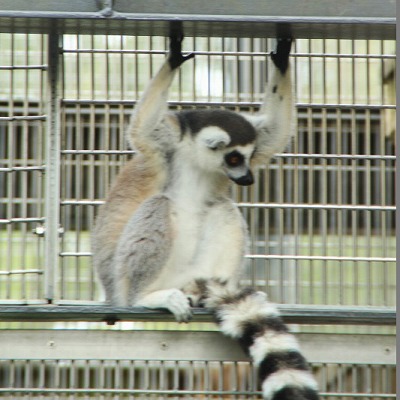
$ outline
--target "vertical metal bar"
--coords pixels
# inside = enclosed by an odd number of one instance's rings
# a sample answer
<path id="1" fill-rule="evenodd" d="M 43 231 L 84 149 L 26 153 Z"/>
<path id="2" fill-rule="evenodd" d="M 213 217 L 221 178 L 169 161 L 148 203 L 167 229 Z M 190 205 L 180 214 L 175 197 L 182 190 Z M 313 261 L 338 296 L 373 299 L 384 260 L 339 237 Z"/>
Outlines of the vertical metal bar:
<path id="1" fill-rule="evenodd" d="M 46 232 L 45 241 L 45 297 L 49 303 L 53 301 L 55 295 L 56 273 L 58 269 L 59 261 L 59 241 L 58 237 L 60 220 L 60 159 L 61 137 L 60 133 L 59 74 L 59 45 L 60 37 L 54 26 L 48 38 L 48 52 L 47 107 L 47 135 L 46 158 L 45 207 Z"/>
<path id="2" fill-rule="evenodd" d="M 83 366 L 82 381 L 83 381 L 82 387 L 88 391 L 91 387 L 90 378 L 90 361 L 92 360 L 84 360 L 83 363 L 84 363 Z M 89 397 L 86 393 L 85 398 L 85 399 L 89 399 Z"/>
<path id="3" fill-rule="evenodd" d="M 127 389 L 133 389 L 136 387 L 135 384 L 136 380 L 135 379 L 135 369 L 136 365 L 135 360 L 129 360 L 128 375 Z M 133 398 L 133 395 L 132 397 L 129 398 Z"/>
<path id="4" fill-rule="evenodd" d="M 225 102 L 227 97 L 226 95 L 227 89 L 226 80 L 227 75 L 226 58 L 224 54 L 222 54 L 221 57 L 221 61 L 222 81 L 222 93 L 221 100 L 223 103 Z M 225 44 L 227 39 L 223 37 L 221 37 L 221 49 L 222 53 L 226 52 Z"/>
<path id="5" fill-rule="evenodd" d="M 28 388 L 29 387 L 33 387 L 32 370 L 32 365 L 31 360 L 26 360 L 24 364 L 23 381 L 22 383 L 24 387 Z"/>
<path id="6" fill-rule="evenodd" d="M 40 360 L 38 375 L 39 375 L 38 380 L 38 387 L 45 387 L 46 377 L 46 364 L 45 360 Z"/>
<path id="7" fill-rule="evenodd" d="M 14 164 L 15 152 L 14 122 L 11 119 L 7 124 L 7 140 L 8 144 L 6 152 L 6 156 L 8 159 L 7 163 L 9 168 L 12 168 Z M 8 244 L 7 249 L 7 255 L 6 259 L 7 271 L 11 272 L 13 268 L 14 238 L 14 224 L 12 223 L 7 224 L 7 235 L 6 239 Z M 6 192 L 7 194 L 7 198 L 6 213 L 7 219 L 11 219 L 13 216 L 14 187 L 13 186 L 13 174 L 7 174 L 6 180 L 7 184 Z M 8 115 L 10 118 L 14 116 L 14 96 L 15 98 L 14 89 L 15 85 L 14 68 L 10 72 L 9 86 L 8 90 L 10 94 L 7 107 L 8 109 Z M 5 298 L 10 299 L 12 295 L 12 276 L 10 273 L 6 278 L 7 282 L 5 292 Z M 15 59 L 15 35 L 11 35 L 10 46 L 11 50 L 10 65 L 14 67 Z"/>
<path id="8" fill-rule="evenodd" d="M 87 195 L 89 199 L 95 200 L 95 182 L 97 157 L 91 157 L 88 163 L 88 176 L 89 178 Z M 96 149 L 95 134 L 95 108 L 94 104 L 90 104 L 89 109 L 89 149 Z M 95 281 L 94 270 L 92 267 L 89 272 L 90 276 L 89 286 L 87 290 L 87 295 L 90 300 L 94 300 L 95 296 L 95 288 L 94 283 Z M 89 228 L 93 226 L 94 218 L 94 207 L 89 207 L 86 213 L 86 224 Z M 91 69 L 89 69 L 89 75 L 90 87 L 89 91 L 91 100 L 94 100 L 94 77 Z M 88 60 L 87 65 L 93 68 L 93 52 L 88 53 Z M 93 34 L 88 39 L 90 42 L 90 49 L 93 50 Z M 121 81 L 121 91 L 122 89 L 122 81 L 123 77 L 120 77 Z M 122 68 L 122 58 L 121 60 L 121 70 Z M 122 38 L 121 40 L 121 47 L 122 45 Z"/>
<path id="9" fill-rule="evenodd" d="M 75 133 L 75 141 L 77 149 L 80 150 L 84 148 L 84 140 L 83 135 L 84 133 L 82 115 L 82 108 L 80 104 L 76 104 L 75 122 L 76 126 Z M 74 175 L 74 193 L 77 200 L 82 199 L 82 182 L 83 156 L 77 156 L 74 162 L 75 166 Z M 82 218 L 81 207 L 78 205 L 72 207 L 75 217 L 75 222 L 73 227 L 69 222 L 69 230 L 74 230 L 75 251 L 80 252 L 80 233 Z M 75 256 L 71 262 L 71 266 L 74 265 L 75 285 L 72 292 L 75 300 L 79 300 L 81 297 L 81 281 L 80 260 L 78 256 Z M 75 70 L 77 90 L 77 100 L 81 100 L 82 84 L 83 78 L 81 77 L 82 67 L 82 60 L 81 53 L 77 52 L 76 59 Z M 83 40 L 82 36 L 77 34 L 76 37 L 77 49 L 81 50 Z M 70 295 L 68 289 L 66 294 Z M 68 261 L 65 265 L 69 266 Z M 69 183 L 72 187 L 72 182 Z"/>
<path id="10" fill-rule="evenodd" d="M 304 199 L 308 204 L 312 204 L 313 200 L 314 174 L 313 175 L 314 162 L 312 159 L 308 159 L 305 163 L 305 167 L 304 171 L 305 179 L 308 183 L 308 187 L 304 192 Z M 307 221 L 306 223 L 307 231 L 304 232 L 307 236 L 306 241 L 308 245 L 308 253 L 310 256 L 314 255 L 314 243 L 313 239 L 314 223 L 314 214 L 312 208 L 306 210 L 306 217 Z M 306 130 L 307 134 L 306 139 L 306 145 L 305 145 L 309 152 L 312 152 L 313 140 L 313 119 L 312 110 L 309 106 L 307 109 L 307 126 Z M 312 260 L 308 260 L 309 287 L 308 296 L 308 300 L 310 304 L 314 304 L 315 288 L 316 290 L 314 279 L 314 264 Z"/>
<path id="11" fill-rule="evenodd" d="M 211 59 L 210 55 L 211 47 L 211 38 L 209 37 L 207 37 L 207 71 L 210 71 L 208 72 L 207 81 L 207 101 L 210 102 L 211 102 L 212 97 L 211 94 L 211 84 L 212 76 Z"/>
<path id="12" fill-rule="evenodd" d="M 364 188 L 364 193 L 365 199 L 362 200 L 365 205 L 370 206 L 371 202 L 372 187 L 371 186 L 371 160 L 365 159 L 364 172 L 365 179 Z M 372 257 L 372 246 L 371 237 L 372 233 L 371 226 L 371 211 L 367 210 L 365 211 L 364 220 L 365 244 L 366 246 L 364 250 L 367 257 Z M 370 155 L 371 151 L 372 132 L 371 127 L 371 113 L 367 108 L 364 115 L 365 120 L 364 139 L 365 146 L 364 148 L 365 154 Z M 373 298 L 375 294 L 374 287 L 379 291 L 384 291 L 384 287 L 380 288 L 378 281 L 376 287 L 372 282 L 373 268 L 379 267 L 377 263 L 366 263 L 367 273 L 367 289 L 368 297 L 374 302 Z M 366 103 L 370 105 L 371 99 L 370 70 L 370 60 L 368 57 L 365 59 L 366 67 Z M 368 56 L 371 52 L 370 45 L 370 41 L 366 40 L 366 54 Z"/>
<path id="13" fill-rule="evenodd" d="M 68 92 L 71 93 L 73 86 L 70 79 L 67 83 L 67 78 L 73 75 L 69 73 L 70 67 L 70 61 L 73 55 L 69 54 L 65 54 L 63 57 L 63 61 L 60 65 L 59 71 L 60 77 L 60 97 L 65 98 Z M 72 140 L 72 130 L 71 126 L 73 126 L 67 115 L 67 110 L 63 108 L 61 118 L 60 125 L 63 127 L 65 136 L 64 145 L 66 149 L 70 148 L 69 144 Z M 72 155 L 66 155 L 60 173 L 60 179 L 67 183 L 72 181 L 70 176 L 71 172 L 72 159 Z M 63 299 L 65 295 L 66 280 L 65 277 L 65 270 L 64 265 L 66 261 L 63 257 L 60 262 L 58 278 L 59 284 L 59 290 L 58 297 Z M 66 185 L 62 189 L 60 186 L 60 198 L 70 198 L 71 185 Z M 60 208 L 61 220 L 65 221 L 69 221 L 70 207 L 67 207 Z M 65 242 L 65 238 L 64 235 L 61 239 L 60 247 L 60 251 L 64 250 Z"/>
<path id="14" fill-rule="evenodd" d="M 300 246 L 300 230 L 302 227 L 301 218 L 302 212 L 297 209 L 293 209 L 293 230 L 292 234 L 294 237 L 294 254 L 299 255 L 301 251 Z M 299 161 L 296 157 L 293 162 L 293 203 L 298 204 L 301 202 L 300 197 L 300 176 Z M 295 273 L 294 280 L 294 303 L 297 304 L 301 302 L 301 285 L 302 275 L 301 277 L 302 262 L 294 264 Z M 294 77 L 295 93 L 295 98 L 297 98 L 297 86 L 298 82 L 297 77 L 297 57 L 291 60 L 294 65 L 294 69 L 295 73 Z M 292 145 L 292 153 L 299 154 L 299 145 L 301 145 L 301 140 L 297 134 L 293 144 Z M 297 129 L 297 108 L 295 114 L 295 125 Z M 297 48 L 295 43 L 294 54 L 297 54 Z"/>
<path id="15" fill-rule="evenodd" d="M 54 374 L 54 379 L 52 383 L 54 388 L 57 389 L 61 388 L 61 378 L 60 363 L 57 359 L 56 361 L 55 359 L 53 368 Z"/>
<path id="16" fill-rule="evenodd" d="M 294 182 L 295 186 L 294 191 L 294 204 L 304 203 L 304 160 L 295 158 L 294 163 Z M 303 238 L 305 230 L 304 214 L 302 210 L 295 209 L 294 212 L 294 247 L 295 255 L 300 255 L 303 249 L 305 240 Z M 304 272 L 303 273 L 304 262 L 299 261 L 295 267 L 295 296 L 294 300 L 296 304 L 308 302 L 305 297 L 305 286 L 303 283 L 306 279 L 303 278 Z M 297 55 L 299 51 L 300 45 L 295 41 L 292 62 L 294 66 L 294 89 L 295 99 L 299 99 L 300 71 L 300 63 Z M 292 151 L 296 154 L 305 152 L 304 147 L 304 128 L 299 129 L 298 122 L 298 116 L 297 109 L 295 109 L 295 129 L 296 134 Z"/>
<path id="17" fill-rule="evenodd" d="M 357 204 L 357 160 L 352 159 L 350 164 L 349 173 L 351 185 L 351 189 L 349 198 L 350 204 L 354 205 Z M 354 39 L 351 42 L 351 53 L 353 56 L 351 59 L 351 71 L 352 83 L 351 90 L 351 104 L 356 104 L 356 60 L 354 56 L 356 55 L 355 44 Z M 358 256 L 357 223 L 357 211 L 353 209 L 350 213 L 350 218 L 352 241 L 352 252 L 353 256 Z M 356 112 L 355 108 L 351 108 L 350 147 L 350 154 L 355 155 L 357 154 L 357 145 L 356 122 Z M 355 293 L 355 305 L 359 305 L 359 300 L 360 284 L 354 287 Z M 360 276 L 359 271 L 359 265 L 353 262 L 352 268 L 353 266 L 356 276 L 357 282 Z"/>
<path id="18" fill-rule="evenodd" d="M 322 254 L 328 255 L 328 241 L 327 213 L 327 209 L 322 209 L 320 213 L 320 219 L 319 223 L 320 229 Z M 328 183 L 327 160 L 323 158 L 321 162 L 321 174 L 320 178 L 321 186 L 321 196 L 319 201 L 323 204 L 327 204 L 328 200 Z M 330 280 L 329 275 L 329 262 L 323 259 L 322 264 L 323 268 L 322 273 L 324 289 L 324 304 L 328 304 L 330 296 L 336 297 L 336 294 L 334 290 L 334 286 L 332 286 L 332 293 L 330 290 L 330 286 L 328 280 Z M 321 153 L 327 154 L 327 117 L 326 108 L 322 108 L 321 135 Z M 340 305 L 342 299 L 340 297 Z"/>
<path id="19" fill-rule="evenodd" d="M 387 180 L 390 175 L 387 172 L 386 167 L 391 165 L 391 163 L 387 163 L 383 160 L 378 164 L 379 172 L 378 184 L 379 190 L 379 203 L 383 206 L 390 202 L 390 194 L 389 190 L 391 186 Z M 387 224 L 388 221 L 384 211 L 380 211 L 379 214 L 379 234 L 382 245 L 382 257 L 388 257 L 388 250 L 387 244 L 389 242 L 387 235 L 391 226 Z M 383 305 L 390 306 L 389 297 L 390 290 L 389 285 L 388 263 L 383 263 L 383 278 L 384 282 L 383 293 Z M 381 154 L 385 154 L 387 153 L 385 136 L 381 134 L 379 137 L 379 146 Z M 383 85 L 381 94 L 382 104 L 389 103 L 391 99 L 385 99 Z M 382 57 L 385 53 L 383 44 L 383 40 L 381 43 L 381 51 Z M 383 56 L 381 59 L 381 69 L 383 72 Z"/>
<path id="20" fill-rule="evenodd" d="M 314 165 L 314 161 L 310 158 L 307 162 L 307 167 L 305 170 L 306 179 L 308 182 L 307 193 L 304 194 L 305 200 L 308 204 L 313 204 L 314 172 L 313 174 Z M 305 75 L 304 79 L 307 79 L 307 84 L 308 92 L 304 97 L 308 103 L 312 104 L 312 70 L 311 47 L 311 40 L 307 38 L 307 78 Z M 308 252 L 310 256 L 314 255 L 313 235 L 314 227 L 314 213 L 311 208 L 307 210 L 307 234 Z M 310 154 L 313 150 L 313 112 L 311 107 L 307 107 L 307 127 L 306 147 Z M 314 264 L 312 260 L 309 260 L 308 264 L 309 274 L 309 300 L 310 304 L 314 303 L 315 286 L 314 279 Z"/>
<path id="21" fill-rule="evenodd" d="M 36 159 L 38 165 L 44 165 L 45 132 L 45 123 L 41 122 L 37 127 L 38 135 Z M 42 69 L 39 76 L 38 89 L 38 94 L 39 98 L 38 105 L 38 112 L 41 116 L 45 114 L 44 108 L 46 107 L 43 100 L 45 99 L 45 89 L 47 69 L 46 70 Z M 43 199 L 44 189 L 43 182 L 44 180 L 41 174 L 38 180 L 37 178 L 37 191 L 36 193 L 39 200 L 35 208 L 36 215 L 42 215 L 43 205 Z M 40 38 L 39 50 L 40 54 L 40 64 L 44 66 L 46 63 L 46 55 L 47 35 L 41 35 Z M 37 273 L 36 280 L 36 299 L 42 299 L 42 275 Z M 36 254 L 38 260 L 43 259 L 44 252 L 43 243 L 43 238 L 38 237 L 36 242 L 37 246 Z"/>
<path id="22" fill-rule="evenodd" d="M 28 200 L 28 189 L 29 181 L 27 172 L 20 177 L 21 192 L 21 196 L 23 200 L 21 204 L 20 215 L 24 218 L 28 217 L 28 208 L 27 204 Z M 27 121 L 23 121 L 21 125 L 22 135 L 21 153 L 20 155 L 21 161 L 23 165 L 28 165 L 28 155 L 29 137 L 28 132 L 29 126 Z M 22 224 L 21 229 L 21 246 L 20 250 L 21 258 L 21 269 L 26 269 L 27 254 L 27 248 L 26 244 L 27 236 L 27 224 Z M 23 115 L 29 115 L 28 95 L 29 91 L 29 68 L 27 68 L 24 75 L 23 102 Z M 24 62 L 27 67 L 29 64 L 29 34 L 25 34 L 24 41 Z M 27 298 L 27 283 L 26 274 L 21 274 L 21 289 L 20 298 L 26 300 Z"/>

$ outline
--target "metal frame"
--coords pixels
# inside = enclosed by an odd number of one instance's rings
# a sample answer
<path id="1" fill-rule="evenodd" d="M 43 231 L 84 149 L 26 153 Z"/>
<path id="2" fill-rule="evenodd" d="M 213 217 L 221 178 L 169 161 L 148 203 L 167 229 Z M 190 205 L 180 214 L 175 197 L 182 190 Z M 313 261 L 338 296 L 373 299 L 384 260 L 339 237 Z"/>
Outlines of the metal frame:
<path id="1" fill-rule="evenodd" d="M 56 305 L 43 305 L 46 301 L 53 302 L 57 278 L 55 270 L 61 258 L 90 256 L 89 252 L 59 248 L 59 211 L 64 207 L 85 205 L 96 206 L 102 202 L 62 197 L 59 191 L 52 190 L 60 183 L 60 157 L 87 157 L 88 151 L 69 148 L 62 150 L 60 139 L 59 37 L 64 33 L 167 35 L 169 20 L 183 19 L 187 36 L 274 37 L 278 28 L 288 29 L 288 23 L 295 37 L 342 38 L 394 38 L 394 1 L 384 0 L 380 2 L 359 0 L 353 2 L 273 1 L 247 1 L 245 13 L 240 8 L 243 2 L 224 0 L 206 5 L 215 15 L 204 14 L 199 4 L 176 1 L 153 1 L 151 10 L 146 1 L 88 1 L 32 2 L 4 0 L 0 12 L 0 31 L 23 32 L 42 32 L 48 34 L 48 63 L 37 67 L 48 71 L 47 115 L 33 117 L 46 121 L 49 138 L 45 166 L 2 168 L 0 172 L 45 170 L 45 226 L 36 229 L 37 235 L 44 235 L 45 268 L 34 272 L 45 275 L 45 296 L 39 307 L 26 300 L 4 302 L 0 310 L 0 321 L 12 322 L 3 326 L 15 327 L 17 322 L 52 322 L 52 327 L 59 322 L 84 321 L 114 324 L 118 321 L 133 321 L 156 322 L 159 329 L 172 320 L 172 316 L 161 311 L 107 307 L 97 302 L 74 301 L 55 299 Z M 237 345 L 216 332 L 184 331 L 115 331 L 119 325 L 103 331 L 83 330 L 0 330 L 0 362 L 0 373 L 5 371 L 3 382 L 9 386 L 0 388 L 0 393 L 13 399 L 29 396 L 63 398 L 67 395 L 91 397 L 95 395 L 116 396 L 156 395 L 193 396 L 198 395 L 257 396 L 256 386 L 241 385 L 239 374 L 234 375 L 240 363 L 244 363 L 248 381 L 255 381 L 252 367 Z M 338 384 L 324 386 L 323 395 L 347 398 L 395 398 L 392 375 L 395 349 L 394 335 L 304 334 L 298 336 L 308 358 L 320 372 L 318 379 L 323 382 L 330 380 Z M 374 327 L 364 325 L 380 325 L 390 333 L 395 323 L 395 309 L 384 307 L 347 307 L 341 306 L 310 306 L 278 305 L 286 322 L 296 324 L 355 324 L 349 330 L 373 331 Z M 306 204 L 286 205 L 282 196 L 268 203 L 255 203 L 244 194 L 238 204 L 246 214 L 271 208 L 282 216 L 284 212 L 321 212 L 323 221 L 320 227 L 326 231 L 328 212 L 364 213 L 371 219 L 371 213 L 386 212 L 391 215 L 396 207 L 389 205 Z M 378 162 L 382 172 L 395 161 L 392 155 L 312 154 L 300 151 L 295 154 L 280 154 L 274 169 L 277 174 L 283 175 L 282 163 L 293 160 L 295 167 L 314 169 L 314 160 L 321 160 L 320 167 L 326 177 L 328 163 L 335 161 L 342 167 L 345 163 L 356 175 L 358 162 L 365 161 L 367 172 Z M 340 254 L 332 256 L 304 255 L 290 256 L 281 251 L 277 254 L 261 255 L 253 254 L 250 259 L 307 262 L 333 262 L 353 266 L 362 262 L 368 269 L 372 263 L 382 263 L 384 269 L 396 259 L 384 251 L 381 256 L 363 256 Z M 357 110 L 365 109 L 366 115 L 383 107 L 372 104 L 318 104 L 310 100 L 310 104 L 298 104 L 306 124 L 312 124 L 312 109 L 337 110 L 337 124 L 343 108 L 351 108 L 352 135 L 355 129 Z M 224 365 L 221 360 L 233 364 L 228 388 L 197 387 L 192 383 L 195 369 L 205 376 L 205 383 L 213 371 L 207 368 L 215 361 L 218 379 L 223 379 Z M 159 374 L 161 383 L 169 371 L 169 362 L 176 377 L 181 370 L 188 370 L 188 386 L 183 389 L 146 385 L 155 370 Z M 123 374 L 128 371 L 132 380 L 139 369 L 144 371 L 143 379 L 138 386 L 127 389 L 118 385 Z M 195 309 L 194 323 L 210 322 L 212 318 L 208 310 Z M 230 107 L 246 107 L 251 109 L 260 105 L 255 101 L 214 104 Z M 106 112 L 111 106 L 132 104 L 132 102 L 107 100 L 102 103 Z M 128 150 L 98 150 L 97 155 L 126 155 Z M 73 100 L 69 104 L 80 106 L 96 106 L 96 100 Z M 5 117 L 9 122 L 19 118 L 29 122 L 31 116 L 12 116 Z M 182 106 L 211 104 L 193 101 L 190 105 L 180 102 L 170 104 Z M 238 50 L 230 55 L 238 60 L 244 53 Z M 15 219 L 7 219 L 0 222 L 6 224 L 16 223 Z M 357 245 L 357 234 L 353 233 L 353 248 Z M 315 53 L 325 61 L 330 55 Z M 361 17 L 356 12 L 360 7 L 365 11 Z M 279 239 L 278 248 L 285 245 L 284 239 Z M 373 281 L 371 277 L 362 284 L 371 285 Z M 84 374 L 83 385 L 76 378 Z M 26 223 L 32 219 L 22 218 L 18 222 Z M 349 381 L 351 388 L 346 390 L 345 380 Z M 334 328 L 318 326 L 321 331 Z M 284 231 L 282 219 L 278 229 Z M 247 57 L 253 57 L 256 53 L 248 52 Z M 326 125 L 322 129 L 326 141 Z M 46 381 L 49 376 L 54 378 L 54 382 Z M 373 120 L 366 118 L 366 126 Z M 194 360 L 201 360 L 199 368 Z M 31 273 L 23 269 L 20 274 Z M 187 14 L 179 14 L 183 8 Z M 382 108 L 395 108 L 391 105 Z"/>
<path id="2" fill-rule="evenodd" d="M 27 2 L 23 0 L 3 0 L 0 12 L 0 31 L 27 32 L 46 32 L 55 19 L 59 31 L 66 33 L 97 33 L 143 35 L 153 35 L 168 36 L 169 22 L 179 20 L 185 21 L 185 33 L 189 36 L 250 37 L 274 37 L 278 31 L 289 29 L 296 38 L 326 38 L 395 39 L 396 4 L 395 0 L 367 0 L 339 1 L 321 0 L 317 2 L 312 0 L 275 0 L 271 1 L 255 0 L 244 2 L 240 0 L 225 0 L 201 2 L 188 2 L 184 0 L 153 1 L 105 0 L 70 1 L 66 0 L 54 2 L 43 1 Z"/>
<path id="3" fill-rule="evenodd" d="M 82 359 L 127 360 L 133 359 L 148 360 L 166 360 L 227 361 L 250 361 L 248 357 L 237 342 L 224 336 L 220 332 L 204 331 L 107 331 L 89 330 L 85 331 L 75 330 L 22 330 L 0 331 L 0 342 L 9 344 L 0 348 L 0 359 L 49 359 Z M 302 351 L 309 362 L 314 363 L 335 363 L 393 365 L 396 363 L 396 344 L 394 335 L 339 334 L 297 333 L 296 336 L 300 343 Z"/>
<path id="4" fill-rule="evenodd" d="M 75 305 L 41 306 L 0 306 L 0 321 L 28 321 L 32 322 L 71 321 L 105 322 L 111 325 L 119 321 L 136 321 L 159 322 L 174 321 L 173 317 L 169 312 L 158 310 L 152 310 L 136 307 L 114 307 L 93 303 L 91 305 L 81 306 Z M 279 310 L 286 323 L 299 324 L 306 324 L 365 325 L 383 325 L 394 326 L 396 322 L 396 313 L 394 309 L 387 307 L 378 307 L 314 306 L 278 305 Z M 196 307 L 193 311 L 193 322 L 214 322 L 213 316 L 209 310 Z"/>
<path id="5" fill-rule="evenodd" d="M 238 344 L 217 332 L 147 331 L 109 331 L 18 330 L 14 331 L 0 331 L 0 342 L 9 344 L 0 348 L 0 371 L 4 373 L 0 388 L 0 394 L 11 399 L 23 399 L 26 395 L 57 399 L 67 395 L 78 397 L 106 396 L 135 398 L 135 396 L 172 396 L 186 399 L 201 396 L 222 396 L 234 399 L 242 396 L 259 398 L 260 394 L 257 384 L 257 372 Z M 394 387 L 395 357 L 395 338 L 391 335 L 373 335 L 297 334 L 303 353 L 311 363 L 311 367 L 320 387 L 321 398 L 338 397 L 342 398 L 385 399 L 396 399 Z"/>
<path id="6" fill-rule="evenodd" d="M 59 249 L 60 209 L 59 211 L 60 197 L 60 162 L 61 140 L 60 117 L 60 100 L 59 89 L 60 81 L 59 76 L 60 72 L 59 63 L 59 36 L 54 29 L 49 33 L 48 42 L 48 91 L 47 95 L 48 103 L 47 129 L 48 141 L 46 157 L 47 161 L 46 166 L 46 171 L 45 226 L 45 249 L 44 294 L 46 299 L 51 302 L 54 297 L 54 290 L 56 279 L 56 268 L 53 267 L 58 265 Z"/>

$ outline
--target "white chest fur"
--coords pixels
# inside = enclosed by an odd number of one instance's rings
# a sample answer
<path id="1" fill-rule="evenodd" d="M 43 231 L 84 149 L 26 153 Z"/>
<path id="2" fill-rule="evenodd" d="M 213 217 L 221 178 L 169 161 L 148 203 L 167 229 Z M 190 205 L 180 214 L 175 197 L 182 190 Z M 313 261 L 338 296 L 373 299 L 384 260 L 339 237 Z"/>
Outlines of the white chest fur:
<path id="1" fill-rule="evenodd" d="M 198 171 L 186 169 L 175 174 L 173 184 L 165 191 L 171 201 L 171 213 L 173 236 L 173 242 L 169 257 L 159 277 L 154 283 L 152 289 L 180 288 L 197 278 L 208 278 L 215 276 L 226 278 L 236 274 L 241 267 L 245 243 L 245 233 L 241 216 L 230 200 L 225 196 L 226 186 L 207 176 Z"/>

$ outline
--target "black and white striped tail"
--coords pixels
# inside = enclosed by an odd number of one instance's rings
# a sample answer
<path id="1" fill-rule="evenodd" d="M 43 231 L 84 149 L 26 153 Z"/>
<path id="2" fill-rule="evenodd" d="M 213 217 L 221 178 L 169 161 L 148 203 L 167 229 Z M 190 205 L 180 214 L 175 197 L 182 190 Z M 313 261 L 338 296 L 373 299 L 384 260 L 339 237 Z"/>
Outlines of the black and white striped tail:
<path id="1" fill-rule="evenodd" d="M 222 333 L 238 341 L 249 355 L 258 369 L 263 396 L 264 400 L 315 400 L 319 399 L 316 382 L 309 370 L 306 360 L 300 352 L 298 343 L 294 336 L 290 334 L 287 327 L 283 322 L 275 306 L 268 302 L 265 293 L 257 292 L 252 289 L 245 289 L 235 294 L 229 293 L 224 284 L 216 281 L 207 281 L 206 285 L 205 306 L 215 309 L 215 315 Z"/>

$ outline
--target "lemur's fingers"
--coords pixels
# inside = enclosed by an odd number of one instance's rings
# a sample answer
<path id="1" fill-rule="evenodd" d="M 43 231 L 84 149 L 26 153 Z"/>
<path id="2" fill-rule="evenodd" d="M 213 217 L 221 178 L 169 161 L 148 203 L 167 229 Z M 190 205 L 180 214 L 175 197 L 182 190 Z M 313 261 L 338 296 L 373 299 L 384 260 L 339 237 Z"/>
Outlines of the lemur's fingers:
<path id="1" fill-rule="evenodd" d="M 289 63 L 289 56 L 291 48 L 292 42 L 292 38 L 277 38 L 277 45 L 275 50 L 271 52 L 271 58 L 274 64 L 280 71 L 283 75 L 285 73 L 288 67 Z"/>
<path id="2" fill-rule="evenodd" d="M 179 322 L 189 322 L 192 318 L 192 313 L 190 304 L 189 300 L 183 292 L 177 289 L 171 289 L 168 295 L 165 299 L 164 307 L 168 309 L 172 313 L 173 313 L 178 323 Z"/>
<path id="3" fill-rule="evenodd" d="M 169 34 L 170 42 L 170 53 L 168 59 L 171 69 L 176 69 L 186 61 L 194 57 L 193 53 L 184 56 L 182 53 L 182 42 L 184 38 L 182 24 L 179 20 L 175 22 L 171 23 L 170 30 L 170 36 Z"/>

